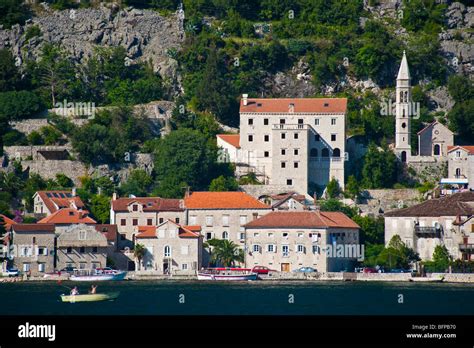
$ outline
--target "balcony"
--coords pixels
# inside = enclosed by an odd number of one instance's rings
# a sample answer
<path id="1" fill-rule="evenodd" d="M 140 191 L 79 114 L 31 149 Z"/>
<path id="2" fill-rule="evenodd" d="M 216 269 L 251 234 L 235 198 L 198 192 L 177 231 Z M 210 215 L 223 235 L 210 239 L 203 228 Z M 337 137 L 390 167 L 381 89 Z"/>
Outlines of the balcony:
<path id="1" fill-rule="evenodd" d="M 273 124 L 272 127 L 273 130 L 305 130 L 309 129 L 307 124 Z"/>
<path id="2" fill-rule="evenodd" d="M 420 237 L 430 237 L 432 238 L 441 237 L 441 228 L 433 227 L 415 226 L 414 230 L 416 235 Z"/>

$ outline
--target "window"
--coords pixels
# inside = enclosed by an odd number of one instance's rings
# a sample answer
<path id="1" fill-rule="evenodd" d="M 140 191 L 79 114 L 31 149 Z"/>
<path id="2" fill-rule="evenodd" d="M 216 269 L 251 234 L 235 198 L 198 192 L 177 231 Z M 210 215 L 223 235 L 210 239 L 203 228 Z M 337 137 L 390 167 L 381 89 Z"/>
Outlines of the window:
<path id="1" fill-rule="evenodd" d="M 39 263 L 38 266 L 38 271 L 41 272 L 45 272 L 45 263 Z"/>
<path id="2" fill-rule="evenodd" d="M 336 134 L 331 134 L 331 141 L 336 141 Z"/>
<path id="3" fill-rule="evenodd" d="M 316 245 L 314 245 L 313 244 L 312 249 L 313 254 L 320 254 L 321 248 L 320 250 L 320 246 Z"/>
<path id="4" fill-rule="evenodd" d="M 72 252 L 72 247 L 67 247 L 66 252 L 67 254 L 71 254 Z"/>
<path id="5" fill-rule="evenodd" d="M 91 265 L 92 269 L 95 269 L 100 268 L 100 263 L 96 262 L 92 262 Z"/>
<path id="6" fill-rule="evenodd" d="M 286 162 L 281 162 L 281 168 L 286 168 Z"/>
<path id="7" fill-rule="evenodd" d="M 253 120 L 254 119 L 250 118 L 248 120 L 248 125 L 253 125 Z"/>
<path id="8" fill-rule="evenodd" d="M 178 225 L 180 222 L 180 218 L 175 218 L 175 221 Z"/>
<path id="9" fill-rule="evenodd" d="M 299 149 L 294 149 L 294 154 L 296 157 L 299 153 Z"/>
<path id="10" fill-rule="evenodd" d="M 294 139 L 298 139 L 299 135 L 298 133 L 294 133 Z"/>
<path id="11" fill-rule="evenodd" d="M 134 211 L 138 211 L 138 205 L 134 205 L 132 206 L 133 210 Z"/>
<path id="12" fill-rule="evenodd" d="M 268 244 L 267 247 L 267 252 L 273 253 L 276 252 L 276 245 L 272 244 Z"/>
<path id="13" fill-rule="evenodd" d="M 248 135 L 248 140 L 249 142 L 253 142 L 253 135 Z"/>
<path id="14" fill-rule="evenodd" d="M 280 124 L 285 124 L 286 120 L 284 119 L 280 119 Z"/>
<path id="15" fill-rule="evenodd" d="M 287 245 L 282 245 L 282 251 L 283 257 L 288 257 L 289 255 L 289 246 Z"/>
<path id="16" fill-rule="evenodd" d="M 182 270 L 187 270 L 188 268 L 188 264 L 187 263 L 183 263 L 181 266 Z"/>
<path id="17" fill-rule="evenodd" d="M 336 118 L 331 118 L 331 125 L 336 125 Z"/>
<path id="18" fill-rule="evenodd" d="M 132 221 L 132 225 L 135 226 L 139 225 L 138 224 L 138 219 L 133 219 Z"/>
<path id="19" fill-rule="evenodd" d="M 302 119 L 298 119 L 298 124 L 303 124 L 304 122 L 304 120 Z"/>
<path id="20" fill-rule="evenodd" d="M 300 238 L 304 237 L 304 233 L 302 232 L 300 232 L 296 235 Z"/>
<path id="21" fill-rule="evenodd" d="M 81 262 L 80 265 L 80 269 L 86 269 L 86 266 L 87 264 L 83 262 Z"/>
<path id="22" fill-rule="evenodd" d="M 435 156 L 439 156 L 440 154 L 440 146 L 441 145 L 437 144 L 434 146 L 433 153 Z"/>
<path id="23" fill-rule="evenodd" d="M 45 247 L 39 247 L 38 250 L 38 255 L 44 255 L 44 256 L 48 255 L 48 249 Z"/>
<path id="24" fill-rule="evenodd" d="M 269 123 L 269 119 L 268 118 L 264 118 L 264 125 L 268 125 Z"/>
<path id="25" fill-rule="evenodd" d="M 264 141 L 267 142 L 269 141 L 269 135 L 264 135 Z"/>
<path id="26" fill-rule="evenodd" d="M 197 221 L 197 217 L 195 216 L 190 216 L 189 219 L 189 224 L 192 225 L 196 225 Z"/>
<path id="27" fill-rule="evenodd" d="M 182 246 L 181 249 L 181 254 L 184 255 L 188 255 L 189 253 L 189 247 L 187 246 Z"/>
<path id="28" fill-rule="evenodd" d="M 171 257 L 171 247 L 169 246 L 165 246 L 164 249 L 164 257 Z"/>
<path id="29" fill-rule="evenodd" d="M 229 239 L 229 235 L 227 231 L 224 231 L 222 234 L 222 239 L 226 239 L 225 240 Z"/>
<path id="30" fill-rule="evenodd" d="M 462 176 L 461 175 L 461 169 L 460 168 L 456 168 L 455 172 L 455 176 L 458 177 Z"/>
<path id="31" fill-rule="evenodd" d="M 165 221 L 164 220 L 163 218 L 159 218 L 159 224 L 161 224 Z"/>
<path id="32" fill-rule="evenodd" d="M 269 152 L 268 151 L 264 151 L 264 157 L 269 157 Z"/>
<path id="33" fill-rule="evenodd" d="M 240 240 L 244 240 L 245 238 L 245 233 L 244 232 L 240 232 L 238 233 L 239 237 Z"/>
<path id="34" fill-rule="evenodd" d="M 298 168 L 299 163 L 298 162 L 294 162 L 294 168 Z"/>
<path id="35" fill-rule="evenodd" d="M 23 272 L 29 272 L 30 270 L 30 263 L 23 263 Z"/>
<path id="36" fill-rule="evenodd" d="M 405 129 L 406 127 L 406 123 L 402 123 L 402 128 Z"/>
<path id="37" fill-rule="evenodd" d="M 206 235 L 206 239 L 209 240 L 213 238 L 213 233 L 211 232 L 207 232 Z"/>
<path id="38" fill-rule="evenodd" d="M 282 234 L 283 238 L 288 238 L 288 234 L 289 233 L 285 232 Z"/>
<path id="39" fill-rule="evenodd" d="M 33 237 L 32 239 L 32 243 L 35 244 L 36 244 L 36 237 Z"/>
<path id="40" fill-rule="evenodd" d="M 152 225 L 152 219 L 147 219 L 147 225 L 150 225 L 148 226 Z"/>
<path id="41" fill-rule="evenodd" d="M 298 244 L 297 247 L 297 252 L 300 253 L 305 253 L 305 249 L 304 245 Z"/>
<path id="42" fill-rule="evenodd" d="M 83 254 L 85 253 L 85 247 L 80 247 L 80 253 Z"/>
<path id="43" fill-rule="evenodd" d="M 98 254 L 98 247 L 92 247 L 92 253 L 96 254 L 97 252 Z"/>
<path id="44" fill-rule="evenodd" d="M 287 185 L 291 186 L 292 185 L 293 185 L 292 179 L 287 179 L 286 183 L 287 181 Z"/>
<path id="45" fill-rule="evenodd" d="M 222 225 L 225 226 L 229 226 L 229 215 L 223 215 L 222 218 Z"/>
<path id="46" fill-rule="evenodd" d="M 286 149 L 281 149 L 281 154 L 282 156 L 286 155 Z"/>
<path id="47" fill-rule="evenodd" d="M 333 157 L 340 157 L 341 155 L 340 149 L 339 148 L 335 148 L 333 151 Z"/>
<path id="48" fill-rule="evenodd" d="M 315 148 L 311 148 L 310 153 L 310 157 L 317 157 L 318 155 L 318 150 Z"/>
<path id="49" fill-rule="evenodd" d="M 281 133 L 281 139 L 286 139 L 286 133 Z"/>
<path id="50" fill-rule="evenodd" d="M 255 252 L 260 252 L 261 248 L 260 249 L 260 245 L 256 244 L 254 244 L 252 248 L 252 251 Z"/>
<path id="51" fill-rule="evenodd" d="M 241 215 L 240 218 L 240 225 L 245 225 L 247 222 L 247 216 L 243 215 Z"/>
<path id="52" fill-rule="evenodd" d="M 320 135 L 319 134 L 315 134 L 314 136 L 314 140 L 317 142 L 321 141 L 320 140 Z"/>
<path id="53" fill-rule="evenodd" d="M 456 157 L 459 158 L 461 157 L 461 151 L 456 151 Z"/>
<path id="54" fill-rule="evenodd" d="M 256 232 L 252 235 L 255 237 L 259 237 L 261 235 L 257 232 Z"/>
<path id="55" fill-rule="evenodd" d="M 274 236 L 274 234 L 275 233 L 272 232 L 268 233 L 268 237 L 271 238 L 275 237 Z"/>
<path id="56" fill-rule="evenodd" d="M 213 226 L 213 216 L 206 216 L 206 226 Z"/>
<path id="57" fill-rule="evenodd" d="M 86 231 L 79 231 L 79 240 L 86 240 Z"/>
<path id="58" fill-rule="evenodd" d="M 121 226 L 126 226 L 126 219 L 121 219 Z"/>

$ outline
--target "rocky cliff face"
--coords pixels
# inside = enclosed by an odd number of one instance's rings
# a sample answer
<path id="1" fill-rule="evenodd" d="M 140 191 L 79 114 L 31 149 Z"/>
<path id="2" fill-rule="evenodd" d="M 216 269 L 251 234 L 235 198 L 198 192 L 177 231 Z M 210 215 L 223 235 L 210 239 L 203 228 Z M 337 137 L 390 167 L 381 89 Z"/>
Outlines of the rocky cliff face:
<path id="1" fill-rule="evenodd" d="M 138 60 L 152 61 L 155 70 L 165 79 L 176 80 L 176 62 L 172 57 L 171 51 L 179 49 L 184 37 L 183 21 L 179 12 L 167 17 L 160 16 L 156 11 L 146 10 L 139 10 L 131 8 L 120 10 L 112 5 L 110 6 L 101 5 L 98 9 L 84 9 L 64 11 L 53 11 L 46 7 L 42 13 L 30 20 L 24 26 L 16 25 L 10 30 L 0 30 L 0 48 L 8 47 L 22 64 L 26 58 L 37 59 L 42 45 L 46 42 L 58 44 L 77 60 L 81 62 L 92 54 L 94 47 L 99 46 L 122 46 L 126 48 L 130 64 Z M 41 31 L 41 35 L 27 40 L 24 35 L 27 29 L 35 24 Z"/>

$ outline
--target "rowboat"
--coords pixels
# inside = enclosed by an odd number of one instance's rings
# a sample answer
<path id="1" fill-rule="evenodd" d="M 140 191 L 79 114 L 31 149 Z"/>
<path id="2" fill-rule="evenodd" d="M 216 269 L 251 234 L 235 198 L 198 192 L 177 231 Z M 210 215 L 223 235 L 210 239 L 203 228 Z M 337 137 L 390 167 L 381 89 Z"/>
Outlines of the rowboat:
<path id="1" fill-rule="evenodd" d="M 414 282 L 443 282 L 444 278 L 444 276 L 440 276 L 436 277 L 413 277 L 409 278 L 409 281 Z"/>
<path id="2" fill-rule="evenodd" d="M 76 303 L 77 302 L 93 302 L 110 300 L 114 300 L 118 297 L 120 293 L 118 292 L 111 292 L 109 293 L 90 294 L 74 295 L 67 295 L 63 294 L 60 296 L 62 302 Z"/>
<path id="3" fill-rule="evenodd" d="M 128 272 L 115 272 L 117 273 L 101 274 L 79 275 L 71 275 L 70 280 L 73 281 L 98 282 L 96 281 L 116 281 L 123 280 Z"/>
<path id="4" fill-rule="evenodd" d="M 200 280 L 226 281 L 246 281 L 257 280 L 258 274 L 253 272 L 249 269 L 239 268 L 210 268 L 197 272 L 197 279 Z"/>

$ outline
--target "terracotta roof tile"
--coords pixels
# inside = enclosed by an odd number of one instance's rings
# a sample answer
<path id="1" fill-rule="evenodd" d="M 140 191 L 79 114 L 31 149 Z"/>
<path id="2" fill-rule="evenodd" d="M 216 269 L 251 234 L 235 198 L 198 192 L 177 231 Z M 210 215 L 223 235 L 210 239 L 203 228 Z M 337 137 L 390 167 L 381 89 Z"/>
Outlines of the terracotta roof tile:
<path id="1" fill-rule="evenodd" d="M 53 213 L 59 209 L 64 208 L 75 207 L 79 209 L 84 208 L 84 204 L 79 196 L 72 196 L 72 191 L 54 190 L 56 191 L 38 191 L 37 193 L 43 201 L 50 212 Z"/>
<path id="2" fill-rule="evenodd" d="M 328 228 L 360 228 L 357 224 L 342 212 L 323 212 L 310 211 L 306 212 L 272 212 L 252 221 L 244 226 L 247 228 Z"/>
<path id="3" fill-rule="evenodd" d="M 95 224 L 95 229 L 105 235 L 108 241 L 116 241 L 118 237 L 118 232 L 117 225 L 113 224 Z"/>
<path id="4" fill-rule="evenodd" d="M 244 192 L 192 192 L 189 196 L 184 199 L 185 205 L 187 209 L 270 209 L 270 207 Z"/>
<path id="5" fill-rule="evenodd" d="M 163 222 L 160 226 L 167 223 L 171 223 L 177 226 L 179 231 L 178 234 L 180 238 L 199 238 L 200 236 L 201 226 L 185 226 L 177 224 L 170 220 L 166 220 L 168 221 Z M 159 227 L 155 226 L 138 226 L 137 228 L 139 233 L 135 237 L 139 239 L 148 238 L 157 238 L 156 230 Z"/>
<path id="6" fill-rule="evenodd" d="M 220 138 L 224 141 L 236 148 L 240 148 L 240 134 L 219 134 L 216 136 Z"/>
<path id="7" fill-rule="evenodd" d="M 240 113 L 289 113 L 290 104 L 294 104 L 293 113 L 345 113 L 347 109 L 347 98 L 280 98 L 276 99 L 268 98 L 247 98 L 247 105 L 243 105 L 243 99 L 241 99 L 240 108 Z"/>
<path id="8" fill-rule="evenodd" d="M 463 149 L 469 153 L 469 154 L 474 155 L 474 145 L 465 146 L 461 146 L 460 145 L 456 146 L 448 146 L 448 153 L 454 150 L 459 149 Z"/>
<path id="9" fill-rule="evenodd" d="M 93 219 L 88 216 L 88 211 L 84 210 L 78 210 L 70 208 L 63 208 L 37 222 L 40 224 L 48 223 L 53 224 L 76 224 L 80 223 L 89 224 L 96 224 L 97 222 Z"/>
<path id="10" fill-rule="evenodd" d="M 152 212 L 167 211 L 183 211 L 183 204 L 182 200 L 178 199 L 166 199 L 158 197 L 139 197 L 135 198 L 118 198 L 112 201 L 112 209 L 115 211 L 128 211 L 128 206 L 135 202 L 142 205 L 144 211 Z"/>
<path id="11" fill-rule="evenodd" d="M 138 233 L 136 236 L 136 238 L 157 238 L 156 231 L 157 226 L 138 226 Z"/>
<path id="12" fill-rule="evenodd" d="M 455 216 L 460 215 L 465 216 L 474 215 L 474 192 L 470 192 L 468 191 L 451 195 L 436 199 L 431 199 L 410 207 L 391 211 L 384 214 L 385 217 L 426 217 L 449 216 Z"/>
<path id="13" fill-rule="evenodd" d="M 0 219 L 4 225 L 6 231 L 9 231 L 12 225 L 16 223 L 15 221 L 2 214 L 0 214 Z"/>

